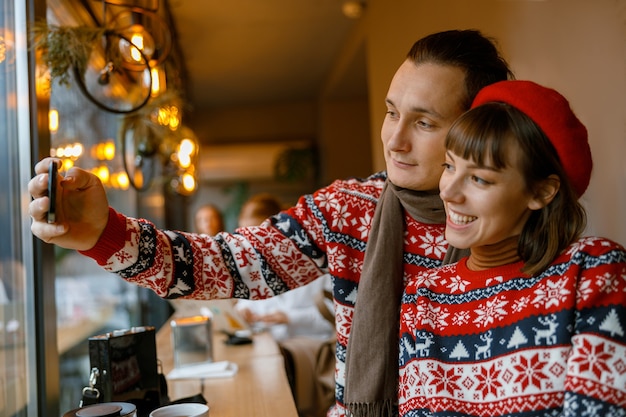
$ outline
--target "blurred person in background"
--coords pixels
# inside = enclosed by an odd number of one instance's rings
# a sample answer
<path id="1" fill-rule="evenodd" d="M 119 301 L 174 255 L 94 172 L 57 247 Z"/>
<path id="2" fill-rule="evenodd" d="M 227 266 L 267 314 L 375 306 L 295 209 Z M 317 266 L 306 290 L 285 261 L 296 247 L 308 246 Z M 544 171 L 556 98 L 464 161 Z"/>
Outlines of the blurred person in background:
<path id="1" fill-rule="evenodd" d="M 277 341 L 283 340 L 297 336 L 304 336 L 324 340 L 328 339 L 333 333 L 334 326 L 322 316 L 316 303 L 316 296 L 326 290 L 331 291 L 331 284 L 329 275 L 324 276 L 306 285 L 270 298 L 259 300 L 238 300 L 236 307 L 244 319 L 254 327 L 267 327 Z M 282 205 L 278 199 L 269 193 L 262 193 L 251 196 L 242 206 L 238 220 L 238 227 L 259 226 L 265 220 L 281 211 Z M 330 307 L 332 312 L 332 303 Z"/>
<path id="2" fill-rule="evenodd" d="M 197 233 L 213 236 L 220 232 L 225 230 L 223 216 L 220 210 L 212 204 L 206 204 L 197 209 L 194 219 L 194 224 Z"/>

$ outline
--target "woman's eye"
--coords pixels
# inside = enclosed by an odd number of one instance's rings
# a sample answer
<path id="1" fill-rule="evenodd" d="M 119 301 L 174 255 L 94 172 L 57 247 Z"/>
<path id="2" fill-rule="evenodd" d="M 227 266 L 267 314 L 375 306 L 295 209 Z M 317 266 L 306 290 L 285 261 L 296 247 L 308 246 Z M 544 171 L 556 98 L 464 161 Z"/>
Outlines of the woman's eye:
<path id="1" fill-rule="evenodd" d="M 476 176 L 472 176 L 471 179 L 474 182 L 480 185 L 489 185 L 490 183 L 491 182 L 487 181 L 480 177 Z"/>
<path id="2" fill-rule="evenodd" d="M 442 164 L 442 168 L 443 166 L 444 170 L 449 171 L 453 170 L 453 168 L 452 164 L 445 162 Z"/>

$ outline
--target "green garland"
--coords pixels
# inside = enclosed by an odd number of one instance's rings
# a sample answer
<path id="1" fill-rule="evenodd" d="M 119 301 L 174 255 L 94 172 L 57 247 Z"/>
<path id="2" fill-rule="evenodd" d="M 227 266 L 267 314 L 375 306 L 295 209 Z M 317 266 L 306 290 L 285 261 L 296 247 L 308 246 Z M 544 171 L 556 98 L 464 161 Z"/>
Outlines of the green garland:
<path id="1" fill-rule="evenodd" d="M 97 41 L 107 34 L 107 28 L 97 27 L 79 26 L 73 27 L 49 25 L 44 21 L 39 21 L 34 24 L 31 32 L 32 38 L 32 47 L 41 52 L 41 57 L 49 69 L 52 80 L 57 80 L 62 85 L 69 85 L 70 77 L 70 70 L 74 67 L 81 73 L 85 71 L 90 56 Z"/>

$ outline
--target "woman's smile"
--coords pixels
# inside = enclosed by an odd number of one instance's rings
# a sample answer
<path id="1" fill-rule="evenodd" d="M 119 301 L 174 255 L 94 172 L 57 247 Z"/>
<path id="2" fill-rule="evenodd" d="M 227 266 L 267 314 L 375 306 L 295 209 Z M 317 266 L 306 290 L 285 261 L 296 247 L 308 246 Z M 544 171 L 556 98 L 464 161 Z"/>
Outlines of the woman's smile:
<path id="1" fill-rule="evenodd" d="M 464 214 L 457 213 L 448 208 L 447 213 L 448 211 L 448 218 L 451 223 L 455 225 L 466 225 L 476 220 L 477 218 L 476 216 L 462 215 Z"/>

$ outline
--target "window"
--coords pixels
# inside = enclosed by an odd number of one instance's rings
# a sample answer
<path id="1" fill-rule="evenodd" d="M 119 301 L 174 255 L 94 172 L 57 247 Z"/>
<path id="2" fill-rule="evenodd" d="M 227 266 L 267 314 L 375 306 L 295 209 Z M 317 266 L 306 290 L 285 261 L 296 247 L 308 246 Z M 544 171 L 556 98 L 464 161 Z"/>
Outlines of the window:
<path id="1" fill-rule="evenodd" d="M 26 19 L 25 2 L 19 1 L 0 2 L 0 137 L 0 176 L 2 183 L 0 187 L 0 229 L 4 235 L 0 242 L 0 415 L 11 416 L 44 415 L 38 412 L 36 398 L 37 377 L 35 343 L 36 338 L 35 319 L 33 275 L 33 240 L 29 227 L 30 222 L 26 215 L 28 202 L 26 186 L 31 172 L 30 120 L 29 116 L 28 65 L 25 35 Z"/>

